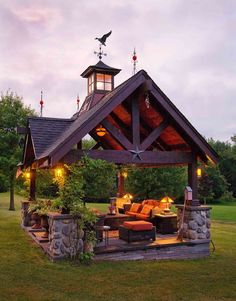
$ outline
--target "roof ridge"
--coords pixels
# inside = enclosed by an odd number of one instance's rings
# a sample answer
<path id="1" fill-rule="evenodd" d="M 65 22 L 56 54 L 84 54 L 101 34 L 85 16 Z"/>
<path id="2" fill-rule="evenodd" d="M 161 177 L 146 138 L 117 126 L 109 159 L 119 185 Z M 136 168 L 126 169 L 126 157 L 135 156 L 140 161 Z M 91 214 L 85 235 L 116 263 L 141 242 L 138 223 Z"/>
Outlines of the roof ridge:
<path id="1" fill-rule="evenodd" d="M 66 118 L 52 117 L 43 117 L 33 116 L 29 116 L 28 119 L 44 120 L 48 120 L 59 121 L 69 121 L 73 122 L 74 121 L 70 118 Z"/>

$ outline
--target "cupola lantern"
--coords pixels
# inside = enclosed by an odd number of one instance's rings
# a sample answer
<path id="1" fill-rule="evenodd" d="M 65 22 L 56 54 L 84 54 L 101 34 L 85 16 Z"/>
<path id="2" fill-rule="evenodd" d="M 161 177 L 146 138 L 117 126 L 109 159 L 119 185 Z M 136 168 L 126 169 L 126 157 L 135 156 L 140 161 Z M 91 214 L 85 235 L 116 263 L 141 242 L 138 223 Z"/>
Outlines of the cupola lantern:
<path id="1" fill-rule="evenodd" d="M 93 92 L 97 93 L 101 93 L 104 94 L 113 90 L 114 88 L 114 76 L 118 74 L 121 70 L 109 66 L 105 64 L 100 60 L 96 65 L 89 66 L 81 75 L 83 78 L 87 78 L 87 87 L 88 95 L 92 94 Z"/>

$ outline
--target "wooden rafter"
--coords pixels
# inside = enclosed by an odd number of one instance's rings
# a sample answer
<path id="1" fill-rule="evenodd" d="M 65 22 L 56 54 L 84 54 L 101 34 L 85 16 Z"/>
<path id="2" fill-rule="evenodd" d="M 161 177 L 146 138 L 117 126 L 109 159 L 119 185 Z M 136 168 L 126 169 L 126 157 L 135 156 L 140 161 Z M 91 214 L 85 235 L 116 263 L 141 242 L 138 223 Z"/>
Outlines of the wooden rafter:
<path id="1" fill-rule="evenodd" d="M 120 130 L 111 124 L 108 120 L 104 119 L 102 122 L 102 124 L 115 139 L 126 149 L 130 149 L 132 146 L 132 145 L 128 139 L 124 136 Z"/>
<path id="2" fill-rule="evenodd" d="M 141 145 L 141 149 L 146 150 L 152 143 L 158 139 L 161 134 L 166 128 L 169 124 L 169 122 L 166 118 L 165 120 L 161 122 L 161 124 L 150 133 L 148 137 L 143 141 Z"/>
<path id="3" fill-rule="evenodd" d="M 140 146 L 140 119 L 139 102 L 139 98 L 133 98 L 132 100 L 131 98 L 132 114 L 132 127 L 133 145 L 136 146 Z"/>

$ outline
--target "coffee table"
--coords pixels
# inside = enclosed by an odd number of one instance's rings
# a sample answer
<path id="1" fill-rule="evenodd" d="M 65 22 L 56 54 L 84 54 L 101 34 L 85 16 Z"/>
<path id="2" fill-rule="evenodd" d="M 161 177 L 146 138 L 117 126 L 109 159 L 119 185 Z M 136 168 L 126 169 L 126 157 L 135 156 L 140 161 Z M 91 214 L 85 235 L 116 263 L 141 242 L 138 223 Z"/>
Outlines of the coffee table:
<path id="1" fill-rule="evenodd" d="M 119 226 L 123 224 L 124 221 L 130 221 L 135 219 L 131 216 L 124 214 L 117 214 L 113 215 L 107 214 L 105 217 L 104 224 L 105 226 L 109 226 L 111 230 L 118 230 Z"/>

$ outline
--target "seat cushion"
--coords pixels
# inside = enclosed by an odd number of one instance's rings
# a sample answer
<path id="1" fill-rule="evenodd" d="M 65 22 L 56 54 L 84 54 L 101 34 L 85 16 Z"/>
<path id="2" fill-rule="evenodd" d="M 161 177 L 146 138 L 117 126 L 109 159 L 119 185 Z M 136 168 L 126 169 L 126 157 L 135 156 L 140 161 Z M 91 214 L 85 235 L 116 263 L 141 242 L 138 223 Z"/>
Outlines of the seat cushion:
<path id="1" fill-rule="evenodd" d="M 144 221 L 125 221 L 123 224 L 124 227 L 134 231 L 139 231 L 152 230 L 152 226 L 153 227 L 152 223 Z"/>
<path id="2" fill-rule="evenodd" d="M 125 214 L 127 215 L 136 217 L 136 215 L 137 213 L 129 211 L 126 211 Z"/>
<path id="3" fill-rule="evenodd" d="M 150 216 L 151 215 L 149 215 L 138 213 L 137 212 L 135 216 L 137 220 L 149 220 Z"/>

